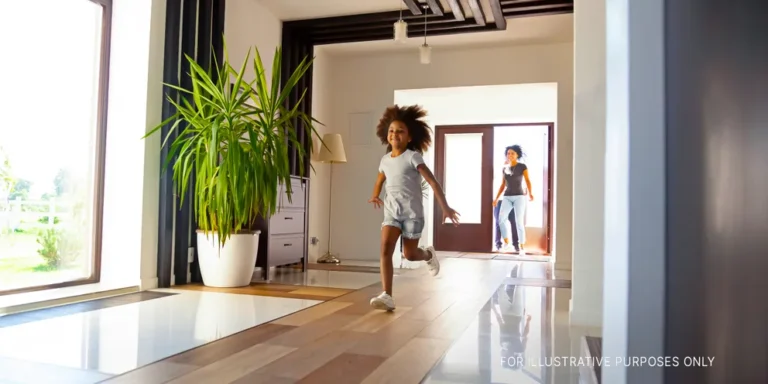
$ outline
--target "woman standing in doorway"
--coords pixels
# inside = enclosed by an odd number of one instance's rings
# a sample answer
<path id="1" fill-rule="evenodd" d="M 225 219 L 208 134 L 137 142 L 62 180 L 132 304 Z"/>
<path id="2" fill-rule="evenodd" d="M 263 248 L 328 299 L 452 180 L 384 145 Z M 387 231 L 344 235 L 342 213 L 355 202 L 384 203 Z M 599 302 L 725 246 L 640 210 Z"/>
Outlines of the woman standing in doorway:
<path id="1" fill-rule="evenodd" d="M 522 149 L 519 145 L 514 145 L 506 148 L 505 153 L 509 163 L 503 169 L 503 180 L 498 191 L 496 198 L 493 203 L 494 207 L 501 203 L 499 218 L 506 218 L 514 208 L 515 225 L 519 241 L 519 245 L 514 248 L 522 255 L 524 254 L 525 234 L 524 222 L 526 205 L 526 194 L 531 202 L 535 199 L 531 191 L 531 185 L 526 164 L 519 162 L 524 156 Z M 510 238 L 508 230 L 506 225 L 500 225 L 500 229 L 504 244 L 504 251 L 511 251 Z M 498 201 L 504 194 L 501 202 Z M 525 188 L 523 185 L 523 179 L 525 182 Z"/>

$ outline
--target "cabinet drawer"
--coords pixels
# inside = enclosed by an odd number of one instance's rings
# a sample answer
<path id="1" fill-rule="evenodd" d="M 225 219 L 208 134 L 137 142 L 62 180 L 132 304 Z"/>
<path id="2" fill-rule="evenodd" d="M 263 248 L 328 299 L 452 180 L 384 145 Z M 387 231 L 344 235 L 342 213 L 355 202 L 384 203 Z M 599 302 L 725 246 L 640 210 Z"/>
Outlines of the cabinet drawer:
<path id="1" fill-rule="evenodd" d="M 275 235 L 286 234 L 304 234 L 304 211 L 293 211 L 283 210 L 274 215 L 270 220 L 270 233 Z"/>
<path id="2" fill-rule="evenodd" d="M 305 205 L 305 192 L 306 194 L 305 185 L 299 180 L 291 180 L 291 186 L 292 192 L 291 201 L 289 201 L 287 188 L 281 185 L 281 189 L 280 197 L 281 199 L 280 206 L 284 208 L 303 208 Z"/>
<path id="3" fill-rule="evenodd" d="M 289 264 L 301 261 L 303 256 L 304 242 L 304 235 L 282 236 L 271 236 L 269 240 L 269 265 L 273 266 Z"/>

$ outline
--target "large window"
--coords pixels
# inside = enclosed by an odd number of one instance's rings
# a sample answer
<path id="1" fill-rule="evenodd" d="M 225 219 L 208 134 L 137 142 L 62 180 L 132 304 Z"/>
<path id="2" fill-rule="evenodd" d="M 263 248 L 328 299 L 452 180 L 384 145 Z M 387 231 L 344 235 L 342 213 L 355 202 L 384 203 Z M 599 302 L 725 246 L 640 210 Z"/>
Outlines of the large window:
<path id="1" fill-rule="evenodd" d="M 0 294 L 93 282 L 99 279 L 101 223 L 109 52 L 111 0 L 37 0 L 6 2 L 0 15 L 0 41 L 4 51 L 0 66 L 0 108 L 2 115 L 0 122 Z"/>

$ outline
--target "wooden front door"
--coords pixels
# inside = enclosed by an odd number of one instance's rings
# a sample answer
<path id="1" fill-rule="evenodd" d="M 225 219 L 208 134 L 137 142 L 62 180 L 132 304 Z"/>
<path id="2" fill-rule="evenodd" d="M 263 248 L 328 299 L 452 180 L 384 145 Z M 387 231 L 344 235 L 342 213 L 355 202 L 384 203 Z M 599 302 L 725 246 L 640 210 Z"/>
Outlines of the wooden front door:
<path id="1" fill-rule="evenodd" d="M 435 140 L 435 176 L 443 187 L 447 200 L 451 207 L 461 214 L 461 226 L 455 227 L 452 223 L 443 221 L 443 211 L 436 203 L 434 211 L 434 240 L 435 248 L 440 251 L 467 252 L 489 252 L 489 240 L 493 232 L 493 211 L 491 195 L 493 172 L 492 157 L 494 128 L 490 125 L 474 125 L 472 126 L 437 126 Z"/>

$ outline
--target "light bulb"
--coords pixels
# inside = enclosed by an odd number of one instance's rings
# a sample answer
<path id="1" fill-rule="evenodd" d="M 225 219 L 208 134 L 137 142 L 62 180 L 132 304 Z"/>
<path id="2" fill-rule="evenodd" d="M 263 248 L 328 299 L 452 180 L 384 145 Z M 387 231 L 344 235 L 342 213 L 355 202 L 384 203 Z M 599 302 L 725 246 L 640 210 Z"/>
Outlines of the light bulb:
<path id="1" fill-rule="evenodd" d="M 420 60 L 421 64 L 430 64 L 431 62 L 431 53 L 432 47 L 427 44 L 426 43 L 420 46 Z"/>
<path id="2" fill-rule="evenodd" d="M 394 29 L 394 37 L 395 41 L 401 43 L 406 41 L 408 37 L 407 28 L 407 22 L 401 19 L 394 23 L 393 27 Z"/>

